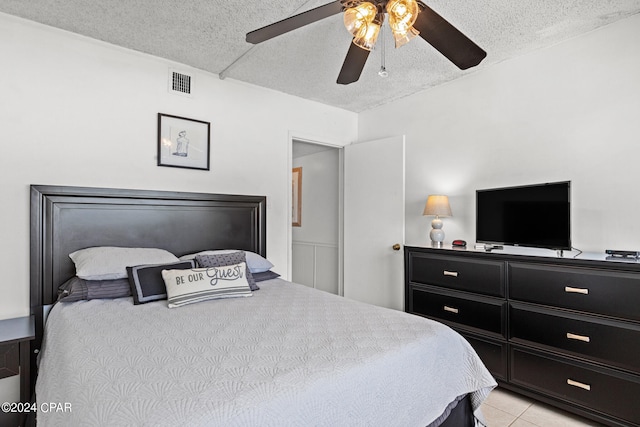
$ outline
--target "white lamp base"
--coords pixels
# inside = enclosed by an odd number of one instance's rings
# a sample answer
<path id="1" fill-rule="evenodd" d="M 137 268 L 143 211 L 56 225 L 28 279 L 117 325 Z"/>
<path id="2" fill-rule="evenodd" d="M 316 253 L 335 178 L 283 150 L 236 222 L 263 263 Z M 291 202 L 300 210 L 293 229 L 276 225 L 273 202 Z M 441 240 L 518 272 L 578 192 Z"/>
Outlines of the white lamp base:
<path id="1" fill-rule="evenodd" d="M 432 242 L 432 247 L 442 247 L 445 235 L 444 231 L 442 230 L 443 224 L 442 220 L 437 217 L 433 219 L 432 224 L 432 229 L 429 234 L 429 236 Z"/>

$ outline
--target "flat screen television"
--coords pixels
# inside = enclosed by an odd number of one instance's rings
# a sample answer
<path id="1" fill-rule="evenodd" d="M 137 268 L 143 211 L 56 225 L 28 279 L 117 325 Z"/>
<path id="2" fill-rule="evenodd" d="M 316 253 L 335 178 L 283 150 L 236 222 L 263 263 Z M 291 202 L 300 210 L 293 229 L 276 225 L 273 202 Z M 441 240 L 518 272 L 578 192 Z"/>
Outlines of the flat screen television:
<path id="1" fill-rule="evenodd" d="M 476 190 L 476 239 L 477 243 L 545 248 L 557 250 L 571 250 L 570 205 L 570 181 L 513 187 Z"/>

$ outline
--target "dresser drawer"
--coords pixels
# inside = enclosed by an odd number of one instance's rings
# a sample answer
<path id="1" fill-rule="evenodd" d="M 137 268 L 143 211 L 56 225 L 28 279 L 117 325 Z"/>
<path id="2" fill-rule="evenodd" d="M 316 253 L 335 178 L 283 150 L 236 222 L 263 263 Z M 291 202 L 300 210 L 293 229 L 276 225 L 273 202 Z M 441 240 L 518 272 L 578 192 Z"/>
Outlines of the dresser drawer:
<path id="1" fill-rule="evenodd" d="M 498 301 L 492 301 L 487 298 L 477 297 L 469 298 L 458 296 L 453 293 L 429 291 L 423 289 L 411 288 L 410 311 L 414 313 L 459 325 L 478 329 L 505 337 L 504 320 L 506 316 L 506 302 Z"/>
<path id="2" fill-rule="evenodd" d="M 507 343 L 493 340 L 483 337 L 472 335 L 465 333 L 460 334 L 470 343 L 486 367 L 495 378 L 507 381 Z"/>
<path id="3" fill-rule="evenodd" d="M 640 396 L 640 377 L 634 376 L 624 376 L 608 370 L 600 369 L 560 358 L 559 359 L 511 346 L 511 363 L 510 378 L 512 383 L 540 392 L 577 405 L 590 410 L 607 414 L 611 417 L 619 419 L 624 425 L 640 425 L 640 405 L 638 405 L 638 396 Z"/>
<path id="4" fill-rule="evenodd" d="M 640 326 L 627 323 L 600 320 L 588 316 L 572 315 L 552 310 L 545 310 L 531 309 L 519 304 L 510 304 L 509 312 L 510 340 L 522 340 L 552 347 L 561 351 L 567 351 L 603 363 L 640 373 Z"/>
<path id="5" fill-rule="evenodd" d="M 611 270 L 599 270 L 587 268 L 555 267 L 550 265 L 518 263 L 509 263 L 508 273 L 509 277 L 509 297 L 512 299 L 577 310 L 626 319 L 640 320 L 640 311 L 637 303 L 640 299 L 640 274 L 629 273 Z"/>
<path id="6" fill-rule="evenodd" d="M 500 261 L 494 261 L 471 259 L 464 259 L 464 257 L 442 256 L 427 255 L 419 253 L 409 253 L 409 282 L 431 285 L 501 297 L 505 297 L 505 263 Z"/>

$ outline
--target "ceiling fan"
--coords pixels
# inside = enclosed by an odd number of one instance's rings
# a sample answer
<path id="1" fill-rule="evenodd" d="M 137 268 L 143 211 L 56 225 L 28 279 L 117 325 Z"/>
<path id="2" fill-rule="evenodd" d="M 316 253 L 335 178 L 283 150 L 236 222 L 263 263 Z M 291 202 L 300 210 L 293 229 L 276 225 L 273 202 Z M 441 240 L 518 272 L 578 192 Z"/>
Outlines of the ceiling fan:
<path id="1" fill-rule="evenodd" d="M 467 69 L 477 65 L 487 56 L 486 52 L 433 10 L 419 0 L 338 0 L 293 16 L 250 32 L 246 36 L 246 41 L 253 44 L 260 43 L 280 35 L 342 12 L 345 26 L 354 36 L 337 80 L 338 84 L 348 85 L 359 79 L 370 52 L 375 43 L 386 13 L 389 17 L 389 24 L 394 36 L 396 47 L 400 47 L 418 35 L 429 43 L 460 69 Z"/>

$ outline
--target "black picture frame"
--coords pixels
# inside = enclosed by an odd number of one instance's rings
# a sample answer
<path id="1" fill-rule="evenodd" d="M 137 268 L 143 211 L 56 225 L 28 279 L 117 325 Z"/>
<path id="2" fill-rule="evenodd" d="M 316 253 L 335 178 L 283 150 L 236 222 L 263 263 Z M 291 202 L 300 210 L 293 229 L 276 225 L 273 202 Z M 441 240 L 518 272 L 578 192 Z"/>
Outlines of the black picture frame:
<path id="1" fill-rule="evenodd" d="M 204 170 L 210 170 L 210 122 L 161 113 L 158 114 L 157 165 L 171 167 Z"/>

